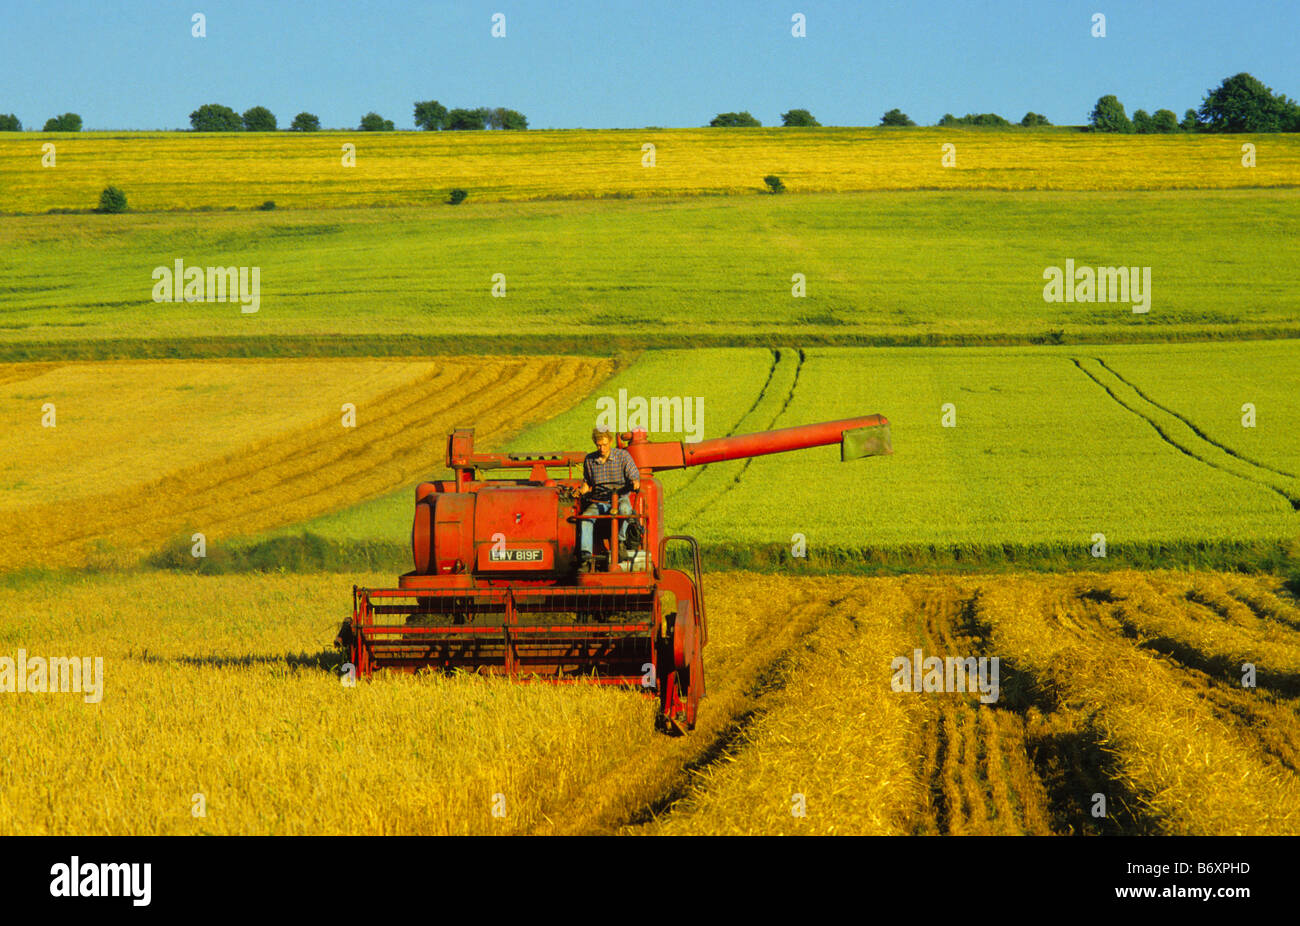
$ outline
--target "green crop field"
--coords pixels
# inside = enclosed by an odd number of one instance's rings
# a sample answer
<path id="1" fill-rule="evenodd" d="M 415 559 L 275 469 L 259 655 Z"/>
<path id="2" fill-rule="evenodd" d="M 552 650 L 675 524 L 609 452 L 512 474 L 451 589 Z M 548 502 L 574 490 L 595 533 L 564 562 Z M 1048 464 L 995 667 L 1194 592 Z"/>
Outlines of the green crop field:
<path id="1" fill-rule="evenodd" d="M 1300 483 L 1294 477 L 1232 456 L 1237 447 L 1267 445 L 1276 456 L 1294 442 L 1284 422 L 1300 413 L 1300 393 L 1261 401 L 1277 419 L 1261 433 L 1240 427 L 1240 405 L 1262 395 L 1256 384 L 1277 377 L 1300 379 L 1300 351 L 1291 346 L 1244 344 L 1228 346 L 1109 346 L 1097 349 L 877 351 L 809 350 L 790 401 L 773 423 L 774 427 L 837 417 L 849 411 L 881 411 L 891 418 L 897 453 L 892 459 L 857 465 L 825 464 L 814 470 L 794 454 L 755 459 L 703 509 L 692 528 L 707 537 L 756 544 L 786 544 L 792 531 L 806 534 L 810 544 L 870 551 L 872 547 L 936 543 L 958 548 L 1045 544 L 1086 554 L 1095 533 L 1105 534 L 1111 557 L 1124 555 L 1125 547 L 1198 540 L 1227 542 L 1288 538 L 1300 530 Z M 1195 370 L 1207 355 L 1219 356 L 1226 375 L 1174 393 L 1158 376 L 1143 386 L 1169 404 L 1166 410 L 1128 394 L 1106 366 L 1159 362 L 1161 370 Z M 1227 451 L 1202 438 L 1174 413 L 1185 414 L 1193 426 L 1208 421 L 1226 436 Z M 812 481 L 812 490 L 782 492 L 779 508 L 764 502 L 764 489 Z M 942 426 L 944 404 L 951 404 L 953 427 Z M 1248 438 L 1228 434 L 1233 423 Z"/>
<path id="2" fill-rule="evenodd" d="M 1129 564 L 1213 549 L 1228 560 L 1295 536 L 1300 529 L 1297 431 L 1290 425 L 1300 414 L 1300 362 L 1300 343 L 1256 342 L 1225 345 L 1108 345 L 1104 347 L 869 349 L 650 351 L 569 411 L 518 436 L 504 450 L 583 449 L 601 396 L 702 396 L 705 438 L 873 413 L 890 418 L 896 451 L 892 457 L 841 464 L 836 448 L 821 448 L 664 474 L 670 528 L 695 534 L 716 557 L 782 561 L 798 533 L 817 557 L 884 562 L 1017 559 L 1083 565 L 1094 558 L 1095 533 L 1105 535 L 1107 560 Z M 281 539 L 310 533 L 344 546 L 386 542 L 400 552 L 409 528 L 413 492 L 407 489 L 273 534 Z M 1244 427 L 1242 405 L 1255 406 L 1255 426 Z M 442 461 L 431 453 L 430 476 L 442 474 Z"/>
<path id="3" fill-rule="evenodd" d="M 38 216 L 0 220 L 0 357 L 12 360 L 123 356 L 208 356 L 508 351 L 609 353 L 620 348 L 802 344 L 1005 344 L 1300 335 L 1295 303 L 1300 267 L 1283 243 L 1300 237 L 1300 193 L 1288 189 L 1141 193 L 891 193 L 721 197 L 663 201 L 468 204 L 457 209 L 327 210 L 279 213 Z M 1045 302 L 1044 271 L 1070 259 L 1080 267 L 1151 267 L 1149 312 L 1136 314 L 1126 302 Z M 248 314 L 235 302 L 153 302 L 155 267 L 172 268 L 178 259 L 187 267 L 259 267 L 260 303 Z M 795 274 L 802 274 L 806 296 L 794 296 Z M 492 295 L 496 274 L 505 294 Z"/>

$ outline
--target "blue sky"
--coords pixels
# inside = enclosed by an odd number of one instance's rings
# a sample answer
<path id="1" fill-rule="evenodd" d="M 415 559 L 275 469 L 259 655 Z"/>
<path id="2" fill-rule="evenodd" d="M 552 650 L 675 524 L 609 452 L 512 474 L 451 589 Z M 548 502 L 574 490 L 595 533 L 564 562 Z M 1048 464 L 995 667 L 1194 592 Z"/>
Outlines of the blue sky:
<path id="1" fill-rule="evenodd" d="M 832 2 L 821 0 L 687 3 L 503 0 L 484 3 L 198 0 L 184 2 L 0 2 L 0 113 L 14 112 L 28 130 L 65 111 L 81 113 L 86 128 L 187 129 L 189 113 L 202 103 L 220 102 L 241 112 L 255 104 L 271 108 L 283 129 L 300 110 L 316 113 L 325 127 L 351 128 L 372 109 L 410 129 L 414 100 L 436 99 L 448 106 L 503 106 L 522 111 L 533 128 L 618 128 L 703 125 L 718 112 L 748 110 L 766 125 L 779 125 L 782 111 L 805 107 L 826 125 L 875 125 L 885 110 L 898 107 L 925 125 L 947 113 L 996 112 L 1016 122 L 1030 109 L 1060 124 L 1082 124 L 1099 96 L 1114 92 L 1129 110 L 1171 108 L 1180 116 L 1225 77 L 1247 70 L 1276 91 L 1300 98 L 1299 5 L 1292 0 L 1265 2 L 1006 0 L 1002 2 Z M 191 36 L 191 14 L 205 14 L 207 38 Z M 1090 36 L 1094 12 L 1106 14 L 1106 38 Z M 791 37 L 791 16 L 805 14 L 807 38 Z M 506 37 L 491 37 L 492 15 L 505 14 Z"/>

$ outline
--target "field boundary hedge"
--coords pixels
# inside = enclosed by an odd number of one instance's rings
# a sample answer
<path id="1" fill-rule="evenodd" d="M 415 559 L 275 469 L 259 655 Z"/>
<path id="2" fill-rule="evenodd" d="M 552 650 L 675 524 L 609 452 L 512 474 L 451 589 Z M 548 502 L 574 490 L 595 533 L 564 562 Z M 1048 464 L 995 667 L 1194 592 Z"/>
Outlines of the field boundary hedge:
<path id="1" fill-rule="evenodd" d="M 796 340 L 804 347 L 1005 347 L 1074 344 L 1082 345 L 1215 342 L 1300 339 L 1299 326 L 1264 326 L 1226 330 L 1195 328 L 1181 331 L 1128 329 L 1105 335 L 1051 331 L 1040 334 L 993 334 L 985 335 L 926 333 L 910 335 L 836 334 L 803 329 L 797 333 L 717 334 L 676 333 L 612 334 L 594 338 L 588 333 L 569 335 L 380 335 L 228 337 L 168 339 L 126 338 L 121 339 L 49 341 L 15 341 L 0 343 L 0 362 L 83 361 L 126 359 L 189 359 L 311 357 L 418 357 L 437 355 L 563 354 L 605 356 L 639 350 L 744 347 L 778 349 Z"/>
<path id="2" fill-rule="evenodd" d="M 1300 540 L 1182 540 L 1111 544 L 1106 558 L 1092 558 L 1086 544 L 1048 543 L 993 543 L 978 545 L 909 544 L 886 547 L 843 547 L 809 548 L 806 557 L 793 558 L 787 545 L 711 543 L 700 544 L 705 573 L 737 570 L 790 575 L 899 575 L 913 573 L 963 574 L 1022 571 L 1058 573 L 1110 571 L 1124 569 L 1182 569 L 1272 573 L 1295 577 L 1300 592 Z M 209 545 L 205 560 L 191 557 L 189 541 L 181 539 L 144 560 L 143 568 L 209 574 L 268 572 L 392 572 L 394 577 L 411 570 L 410 547 L 406 540 L 383 541 L 335 540 L 307 533 L 258 541 L 235 541 Z M 685 557 L 670 557 L 669 566 L 688 568 Z"/>

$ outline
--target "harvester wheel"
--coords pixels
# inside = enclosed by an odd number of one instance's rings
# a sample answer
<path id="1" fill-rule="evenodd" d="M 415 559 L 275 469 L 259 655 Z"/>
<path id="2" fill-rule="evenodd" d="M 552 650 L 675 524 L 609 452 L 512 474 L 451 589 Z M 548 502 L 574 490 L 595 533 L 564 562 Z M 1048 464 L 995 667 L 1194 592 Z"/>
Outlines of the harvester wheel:
<path id="1" fill-rule="evenodd" d="M 674 727 L 682 734 L 695 728 L 699 700 L 703 691 L 703 674 L 698 621 L 690 601 L 682 601 L 679 605 L 673 625 L 673 670 L 668 679 L 669 690 L 665 713 Z"/>
<path id="2" fill-rule="evenodd" d="M 704 693 L 704 680 L 702 658 L 702 650 L 697 644 L 689 673 L 688 689 L 685 701 L 685 719 L 690 730 L 695 728 L 699 702 Z M 698 631 L 696 637 L 698 641 Z"/>

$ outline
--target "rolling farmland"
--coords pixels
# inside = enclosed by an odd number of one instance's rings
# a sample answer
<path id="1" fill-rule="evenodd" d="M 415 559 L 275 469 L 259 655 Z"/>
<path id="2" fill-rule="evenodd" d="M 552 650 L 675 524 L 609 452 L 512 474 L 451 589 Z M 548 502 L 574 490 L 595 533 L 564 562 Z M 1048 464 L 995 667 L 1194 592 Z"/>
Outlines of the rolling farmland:
<path id="1" fill-rule="evenodd" d="M 325 209 L 288 212 L 27 216 L 0 221 L 0 359 L 27 360 L 202 356 L 389 355 L 477 353 L 609 353 L 643 347 L 814 345 L 983 345 L 1300 336 L 1294 304 L 1300 271 L 1280 241 L 1300 239 L 1297 191 L 1244 189 L 1206 192 L 1020 193 L 971 192 L 756 195 L 651 201 L 505 203 L 384 210 Z M 1126 303 L 1044 302 L 1044 271 L 1071 258 L 1081 266 L 1151 267 L 1150 311 L 1139 315 Z M 187 267 L 258 267 L 260 303 L 256 314 L 230 302 L 154 302 L 155 270 Z M 803 274 L 805 296 L 794 296 L 794 274 Z"/>
<path id="2" fill-rule="evenodd" d="M 102 698 L 3 691 L 0 833 L 753 834 L 1300 834 L 1300 389 L 1300 327 L 1296 310 L 1300 144 L 1293 136 L 1107 136 L 1067 131 L 857 129 L 288 135 L 93 134 L 57 136 L 59 167 L 42 171 L 33 135 L 0 139 L 0 381 L 0 657 L 102 657 Z M 843 465 L 830 447 L 663 474 L 669 528 L 701 539 L 711 631 L 700 725 L 686 738 L 651 733 L 654 705 L 631 690 L 512 684 L 459 673 L 340 683 L 341 655 L 329 647 L 354 583 L 389 588 L 408 566 L 413 485 L 444 474 L 444 437 L 454 426 L 475 426 L 478 450 L 585 450 L 599 399 L 630 396 L 702 398 L 704 439 L 879 412 L 891 420 L 895 455 Z M 1150 313 L 1120 303 L 1044 302 L 1044 269 L 1065 263 L 1152 268 Z M 259 267 L 260 307 L 152 300 L 153 271 L 181 258 L 187 266 Z M 922 655 L 1000 660 L 997 694 L 898 691 L 895 659 Z M 45 214 L 87 208 L 108 181 L 127 189 L 133 215 Z M 781 174 L 792 196 L 759 196 L 764 173 Z M 1242 139 L 1259 144 L 1258 167 L 1240 167 Z M 357 167 L 340 166 L 339 146 L 357 140 Z M 452 185 L 471 191 L 455 210 L 441 203 Z M 952 141 L 958 166 L 940 167 L 939 145 Z M 642 142 L 656 144 L 655 168 L 642 167 Z M 191 556 L 192 532 L 205 534 L 206 557 Z"/>
<path id="3" fill-rule="evenodd" d="M 595 419 L 598 398 L 627 394 L 701 396 L 705 438 L 881 412 L 891 419 L 897 454 L 890 458 L 842 465 L 833 447 L 664 473 L 670 527 L 695 534 L 720 562 L 735 561 L 739 551 L 785 569 L 801 568 L 788 554 L 793 534 L 804 534 L 810 555 L 847 563 L 864 559 L 892 566 L 1012 561 L 1056 567 L 1087 566 L 1096 532 L 1106 535 L 1107 559 L 1122 567 L 1166 556 L 1197 562 L 1200 550 L 1217 548 L 1229 560 L 1298 535 L 1300 487 L 1285 463 L 1295 459 L 1296 435 L 1287 423 L 1300 415 L 1300 395 L 1283 384 L 1300 380 L 1300 351 L 1286 342 L 1222 345 L 1110 346 L 1090 349 L 813 349 L 647 352 L 574 408 L 512 439 L 506 447 L 515 451 L 581 448 Z M 344 544 L 400 539 L 410 523 L 411 488 L 276 533 L 285 538 L 306 531 Z M 1242 427 L 1241 405 L 1253 403 L 1260 417 L 1253 428 Z M 784 486 L 777 506 L 769 498 L 773 485 Z M 946 404 L 952 404 L 952 427 L 943 426 Z M 1131 371 L 1132 383 L 1113 371 Z M 1198 376 L 1207 367 L 1220 375 Z"/>

